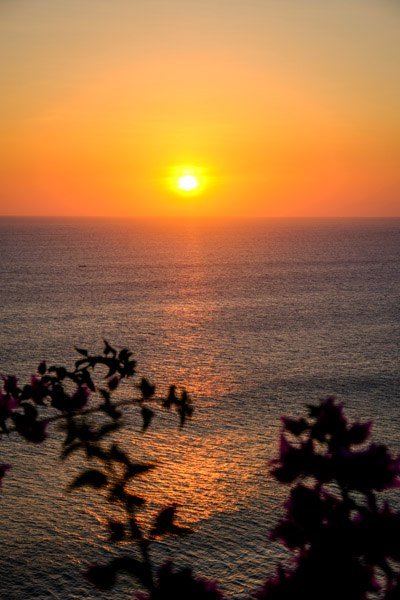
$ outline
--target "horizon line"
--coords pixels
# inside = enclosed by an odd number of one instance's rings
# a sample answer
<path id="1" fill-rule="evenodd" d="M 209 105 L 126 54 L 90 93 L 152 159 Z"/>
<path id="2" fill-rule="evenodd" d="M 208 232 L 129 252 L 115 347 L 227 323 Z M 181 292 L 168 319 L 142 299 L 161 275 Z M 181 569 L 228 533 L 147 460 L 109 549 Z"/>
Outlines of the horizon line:
<path id="1" fill-rule="evenodd" d="M 265 216 L 243 215 L 33 215 L 29 214 L 23 215 L 16 215 L 0 214 L 0 219 L 99 219 L 103 220 L 108 219 L 147 220 L 184 219 L 197 220 L 201 219 L 216 220 L 291 220 L 352 220 L 356 219 L 363 220 L 371 220 L 384 219 L 391 220 L 400 219 L 400 215 L 333 215 L 323 216 L 319 215 L 303 216 Z"/>

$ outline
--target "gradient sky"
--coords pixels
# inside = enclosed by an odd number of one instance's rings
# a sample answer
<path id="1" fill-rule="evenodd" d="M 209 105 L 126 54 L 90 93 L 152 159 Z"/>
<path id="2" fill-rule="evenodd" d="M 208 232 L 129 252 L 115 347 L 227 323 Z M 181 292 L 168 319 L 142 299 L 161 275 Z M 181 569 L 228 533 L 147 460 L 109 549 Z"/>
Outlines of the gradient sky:
<path id="1" fill-rule="evenodd" d="M 156 215 L 271 216 L 400 216 L 400 4 L 391 0 L 0 0 L 0 215 L 70 215 L 129 216 Z M 202 194 L 188 197 L 174 192 L 167 180 L 179 165 L 195 165 L 203 171 L 206 183 Z"/>

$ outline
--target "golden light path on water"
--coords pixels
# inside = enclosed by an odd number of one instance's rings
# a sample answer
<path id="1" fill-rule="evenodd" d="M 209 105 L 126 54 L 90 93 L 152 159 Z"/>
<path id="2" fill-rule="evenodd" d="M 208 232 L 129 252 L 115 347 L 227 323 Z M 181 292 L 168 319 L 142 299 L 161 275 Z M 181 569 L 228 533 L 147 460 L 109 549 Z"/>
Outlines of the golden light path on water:
<path id="1" fill-rule="evenodd" d="M 118 442 L 140 460 L 148 460 L 156 465 L 155 469 L 136 481 L 131 490 L 151 500 L 139 517 L 146 526 L 150 526 L 155 514 L 160 507 L 174 503 L 178 504 L 178 517 L 182 524 L 195 527 L 205 520 L 218 514 L 228 514 L 244 508 L 249 498 L 259 493 L 260 479 L 269 479 L 267 456 L 273 456 L 276 450 L 275 445 L 279 423 L 272 427 L 270 441 L 267 436 L 256 439 L 250 429 L 241 430 L 240 421 L 234 425 L 222 422 L 222 433 L 217 423 L 221 418 L 221 399 L 227 394 L 240 393 L 241 378 L 226 360 L 221 366 L 220 357 L 210 339 L 207 343 L 207 353 L 204 348 L 205 341 L 201 333 L 203 327 L 212 322 L 218 309 L 218 301 L 207 303 L 201 300 L 202 287 L 207 276 L 201 265 L 203 249 L 197 247 L 195 238 L 189 242 L 191 255 L 198 253 L 199 263 L 185 282 L 185 294 L 177 302 L 168 304 L 163 314 L 163 325 L 167 330 L 174 331 L 177 350 L 180 355 L 191 354 L 197 350 L 198 360 L 179 368 L 174 361 L 164 362 L 162 372 L 164 382 L 172 382 L 187 388 L 193 401 L 195 410 L 192 422 L 188 421 L 182 430 L 178 425 L 178 415 L 173 412 L 158 413 L 149 431 L 144 436 L 125 429 L 118 435 Z M 114 509 L 102 509 L 93 513 L 103 524 L 114 515 Z M 215 422 L 209 419 L 214 412 Z M 228 434 L 232 426 L 232 437 Z"/>
<path id="2" fill-rule="evenodd" d="M 140 511 L 144 522 L 149 525 L 156 511 L 162 506 L 174 503 L 178 503 L 180 520 L 186 525 L 193 526 L 219 513 L 235 512 L 245 506 L 249 497 L 256 494 L 261 478 L 269 478 L 266 456 L 273 456 L 276 428 L 272 426 L 269 453 L 265 437 L 258 440 L 247 429 L 241 430 L 240 421 L 233 424 L 222 422 L 218 428 L 221 417 L 221 398 L 228 393 L 239 392 L 240 380 L 226 362 L 222 370 L 217 355 L 210 351 L 202 359 L 201 355 L 197 364 L 177 369 L 175 364 L 163 363 L 163 381 L 177 383 L 178 387 L 186 384 L 195 408 L 193 419 L 188 421 L 184 428 L 179 428 L 178 415 L 173 411 L 158 411 L 150 429 L 144 434 L 132 432 L 130 428 L 123 429 L 116 438 L 120 446 L 130 451 L 137 460 L 146 460 L 155 464 L 155 469 L 136 481 L 131 490 L 151 500 L 145 511 Z M 176 329 L 176 341 L 180 353 L 190 352 L 203 341 L 199 332 L 199 326 L 212 318 L 213 309 L 199 301 L 192 305 L 178 303 L 167 308 L 166 327 Z M 178 324 L 183 321 L 194 321 L 192 334 L 180 334 Z M 102 523 L 113 515 L 114 508 L 104 511 L 102 507 L 95 515 Z M 136 390 L 129 384 L 125 391 L 121 390 L 124 397 L 138 396 Z M 130 410 L 133 421 L 140 420 L 136 407 Z M 214 414 L 215 421 L 209 418 Z M 228 435 L 231 426 L 232 436 Z"/>

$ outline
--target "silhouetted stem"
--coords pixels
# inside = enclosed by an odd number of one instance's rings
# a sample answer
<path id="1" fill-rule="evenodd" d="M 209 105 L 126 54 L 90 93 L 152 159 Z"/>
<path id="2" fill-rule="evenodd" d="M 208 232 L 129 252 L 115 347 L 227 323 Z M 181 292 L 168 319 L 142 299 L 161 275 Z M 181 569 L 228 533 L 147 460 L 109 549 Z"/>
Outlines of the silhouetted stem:
<path id="1" fill-rule="evenodd" d="M 108 414 L 104 409 L 104 403 L 98 406 L 80 410 L 75 412 L 57 414 L 46 418 L 42 418 L 37 420 L 38 423 L 52 423 L 68 419 L 72 417 L 76 417 L 99 413 Z M 145 401 L 141 398 L 136 399 L 122 400 L 111 404 L 112 408 L 118 408 L 126 406 L 130 406 L 139 405 Z M 7 431 L 0 431 L 0 435 L 5 435 L 16 431 L 16 427 L 12 426 L 7 429 Z M 150 400 L 146 400 L 146 402 L 161 402 L 164 398 L 153 398 Z M 46 406 L 47 409 L 52 407 Z"/>

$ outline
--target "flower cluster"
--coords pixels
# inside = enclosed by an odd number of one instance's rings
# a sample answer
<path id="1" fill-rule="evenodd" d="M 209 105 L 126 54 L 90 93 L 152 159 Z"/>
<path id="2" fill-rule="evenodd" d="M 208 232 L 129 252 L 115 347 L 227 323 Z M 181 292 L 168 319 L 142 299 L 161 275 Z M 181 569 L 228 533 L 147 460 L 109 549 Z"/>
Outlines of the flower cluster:
<path id="1" fill-rule="evenodd" d="M 280 568 L 276 576 L 267 580 L 266 585 L 253 596 L 260 600 L 293 600 L 301 596 L 310 600 L 344 598 L 350 600 L 362 600 L 376 596 L 394 599 L 396 593 L 400 559 L 400 513 L 392 510 L 386 502 L 380 501 L 377 493 L 400 486 L 400 460 L 389 453 L 386 447 L 369 442 L 371 422 L 349 424 L 344 415 L 343 406 L 330 397 L 309 408 L 308 418 L 295 419 L 283 418 L 284 431 L 281 438 L 279 459 L 275 462 L 273 474 L 278 481 L 292 485 L 284 516 L 273 531 L 271 537 L 282 542 L 294 555 L 294 566 L 290 569 Z"/>
<path id="2" fill-rule="evenodd" d="M 77 349 L 82 358 L 76 361 L 74 369 L 70 370 L 62 366 L 47 366 L 45 362 L 40 363 L 35 374 L 31 376 L 30 383 L 20 386 L 15 376 L 2 376 L 3 385 L 0 391 L 0 433 L 7 433 L 11 430 L 15 430 L 29 442 L 39 443 L 45 440 L 47 433 L 47 419 L 40 417 L 40 409 L 47 408 L 60 412 L 62 417 L 73 416 L 87 407 L 91 392 L 95 392 L 96 388 L 92 376 L 94 368 L 98 365 L 104 365 L 107 369 L 107 390 L 99 390 L 103 397 L 108 396 L 100 408 L 107 413 L 107 400 L 110 405 L 110 392 L 117 388 L 121 379 L 132 376 L 135 371 L 135 361 L 131 359 L 131 353 L 125 348 L 118 353 L 106 341 L 103 353 L 98 355 L 90 355 L 87 350 Z"/>

